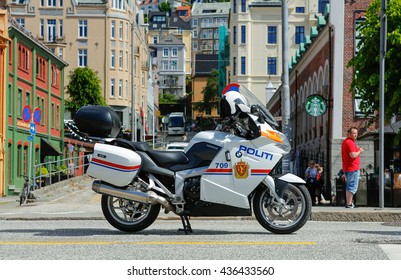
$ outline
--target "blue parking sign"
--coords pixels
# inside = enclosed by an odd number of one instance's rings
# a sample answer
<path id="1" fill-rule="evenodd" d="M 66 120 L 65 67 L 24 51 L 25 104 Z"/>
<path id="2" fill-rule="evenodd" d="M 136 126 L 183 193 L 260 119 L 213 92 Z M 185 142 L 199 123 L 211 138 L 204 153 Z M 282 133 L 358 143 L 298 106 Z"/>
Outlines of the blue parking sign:
<path id="1" fill-rule="evenodd" d="M 30 123 L 30 131 L 31 135 L 35 135 L 36 133 L 36 125 L 34 123 Z"/>

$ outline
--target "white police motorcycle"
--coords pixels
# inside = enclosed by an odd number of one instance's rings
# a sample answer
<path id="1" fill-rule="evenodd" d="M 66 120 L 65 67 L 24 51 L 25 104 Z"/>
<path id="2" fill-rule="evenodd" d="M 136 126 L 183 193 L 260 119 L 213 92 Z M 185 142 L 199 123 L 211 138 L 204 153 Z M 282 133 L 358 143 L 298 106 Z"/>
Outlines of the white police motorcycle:
<path id="1" fill-rule="evenodd" d="M 311 199 L 305 185 L 304 180 L 292 174 L 274 175 L 274 170 L 284 155 L 290 152 L 290 144 L 285 135 L 275 129 L 277 124 L 272 116 L 259 100 L 246 88 L 237 84 L 230 84 L 224 89 L 221 104 L 221 116 L 225 118 L 218 126 L 220 130 L 200 132 L 193 137 L 184 151 L 160 151 L 150 149 L 145 142 L 133 142 L 119 138 L 103 139 L 103 143 L 97 143 L 86 174 L 96 178 L 91 189 L 102 195 L 101 205 L 104 216 L 110 224 L 121 231 L 130 232 L 140 231 L 150 226 L 156 220 L 162 207 L 165 213 L 172 212 L 181 217 L 183 228 L 186 233 L 193 232 L 188 217 L 235 216 L 255 216 L 258 222 L 267 230 L 279 234 L 287 234 L 297 231 L 305 224 L 311 214 Z M 104 138 L 108 136 L 115 137 L 120 129 L 117 114 L 108 107 L 100 106 L 85 106 L 78 111 L 74 120 L 81 133 Z"/>

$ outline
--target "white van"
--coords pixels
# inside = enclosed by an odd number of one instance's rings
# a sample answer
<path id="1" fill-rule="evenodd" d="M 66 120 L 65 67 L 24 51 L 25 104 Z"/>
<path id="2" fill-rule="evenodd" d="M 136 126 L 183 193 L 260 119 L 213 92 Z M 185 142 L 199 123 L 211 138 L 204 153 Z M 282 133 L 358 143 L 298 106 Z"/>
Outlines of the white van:
<path id="1" fill-rule="evenodd" d="M 174 112 L 169 115 L 168 130 L 168 135 L 184 135 L 185 133 L 185 128 L 186 122 L 185 117 L 183 112 Z"/>

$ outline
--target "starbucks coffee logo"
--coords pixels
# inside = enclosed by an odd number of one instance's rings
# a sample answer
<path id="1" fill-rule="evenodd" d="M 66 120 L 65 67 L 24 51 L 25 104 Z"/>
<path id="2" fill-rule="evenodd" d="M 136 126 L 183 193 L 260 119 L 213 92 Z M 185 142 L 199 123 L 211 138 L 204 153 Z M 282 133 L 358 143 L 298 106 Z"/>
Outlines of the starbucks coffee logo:
<path id="1" fill-rule="evenodd" d="M 322 115 L 326 112 L 327 108 L 327 101 L 320 95 L 311 95 L 306 99 L 305 108 L 306 112 L 310 115 L 316 117 Z"/>

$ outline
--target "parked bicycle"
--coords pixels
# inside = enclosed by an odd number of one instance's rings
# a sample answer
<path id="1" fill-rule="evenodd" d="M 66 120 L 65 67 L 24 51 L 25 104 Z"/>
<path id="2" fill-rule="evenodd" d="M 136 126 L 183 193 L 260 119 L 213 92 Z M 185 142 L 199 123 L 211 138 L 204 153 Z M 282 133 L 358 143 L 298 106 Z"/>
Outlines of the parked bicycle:
<path id="1" fill-rule="evenodd" d="M 29 199 L 33 199 L 35 198 L 32 192 L 33 191 L 39 188 L 37 184 L 35 183 L 30 184 L 30 180 L 29 180 L 28 176 L 24 176 L 24 185 L 23 189 L 20 194 L 20 198 L 19 201 L 20 205 L 25 204 L 27 203 Z"/>

